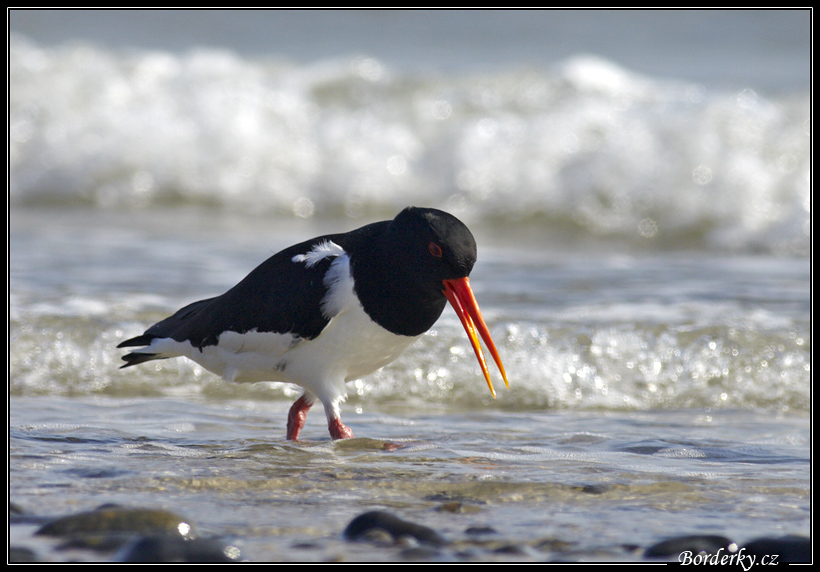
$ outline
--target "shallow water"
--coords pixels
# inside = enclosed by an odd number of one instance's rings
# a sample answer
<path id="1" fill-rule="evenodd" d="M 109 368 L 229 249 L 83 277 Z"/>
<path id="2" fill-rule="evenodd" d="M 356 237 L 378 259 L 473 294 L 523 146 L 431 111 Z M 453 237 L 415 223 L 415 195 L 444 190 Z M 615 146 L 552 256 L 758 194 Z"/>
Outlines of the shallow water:
<path id="1" fill-rule="evenodd" d="M 201 532 L 229 537 L 252 560 L 400 559 L 398 550 L 343 542 L 340 533 L 353 517 L 369 509 L 385 509 L 432 527 L 454 542 L 453 551 L 469 546 L 474 558 L 526 560 L 571 557 L 619 560 L 636 558 L 626 546 L 646 547 L 671 535 L 718 533 L 743 541 L 765 535 L 809 532 L 809 424 L 806 416 L 733 411 L 599 412 L 479 412 L 430 415 L 368 412 L 348 419 L 354 428 L 372 437 L 334 443 L 321 436 L 296 444 L 281 439 L 286 403 L 194 400 L 12 398 L 10 466 L 13 499 L 38 515 L 58 515 L 108 502 L 172 510 L 187 517 Z M 12 529 L 12 541 L 37 548 L 50 541 L 28 537 L 26 528 Z M 492 527 L 486 547 L 465 532 L 471 527 Z M 508 543 L 526 550 L 517 556 L 497 556 L 491 549 Z M 385 440 L 403 446 L 386 452 Z M 544 549 L 546 540 L 561 549 Z"/>

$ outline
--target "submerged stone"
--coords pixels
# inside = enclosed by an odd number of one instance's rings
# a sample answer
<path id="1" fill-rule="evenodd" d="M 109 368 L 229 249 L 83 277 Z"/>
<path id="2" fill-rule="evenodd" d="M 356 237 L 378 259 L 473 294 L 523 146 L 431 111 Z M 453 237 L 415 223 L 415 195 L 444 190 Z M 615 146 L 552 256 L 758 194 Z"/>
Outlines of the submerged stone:
<path id="1" fill-rule="evenodd" d="M 217 539 L 188 539 L 166 535 L 139 538 L 121 550 L 116 559 L 120 562 L 133 563 L 222 563 L 239 562 L 241 558 L 240 550 L 234 546 Z"/>
<path id="2" fill-rule="evenodd" d="M 404 537 L 411 537 L 422 543 L 435 546 L 442 546 L 448 542 L 434 530 L 425 526 L 405 521 L 389 513 L 381 511 L 371 511 L 358 516 L 351 521 L 343 533 L 348 540 L 364 540 L 375 531 L 382 531 L 388 534 L 395 542 Z"/>
<path id="3" fill-rule="evenodd" d="M 113 534 L 139 534 L 143 535 L 160 533 L 186 537 L 191 536 L 192 528 L 186 519 L 168 511 L 156 509 L 134 509 L 118 507 L 106 506 L 95 510 L 58 518 L 42 526 L 35 534 L 53 536 L 67 536 Z"/>
<path id="4" fill-rule="evenodd" d="M 725 537 L 717 535 L 689 535 L 667 539 L 652 546 L 645 551 L 644 556 L 648 558 L 666 558 L 671 557 L 676 558 L 682 553 L 686 552 L 694 554 L 712 554 L 721 549 L 725 551 L 735 552 L 737 548 L 732 541 Z"/>

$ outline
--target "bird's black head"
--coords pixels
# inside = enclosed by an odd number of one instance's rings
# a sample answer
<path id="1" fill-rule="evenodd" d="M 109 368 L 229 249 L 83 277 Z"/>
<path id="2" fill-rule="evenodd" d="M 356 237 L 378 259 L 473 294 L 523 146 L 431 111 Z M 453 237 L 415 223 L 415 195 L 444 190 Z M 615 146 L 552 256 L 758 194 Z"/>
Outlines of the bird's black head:
<path id="1" fill-rule="evenodd" d="M 477 250 L 475 240 L 469 229 L 456 217 L 444 211 L 428 208 L 408 207 L 399 213 L 392 222 L 388 230 L 392 241 L 397 242 L 396 251 L 402 253 L 402 263 L 419 278 L 429 282 L 436 292 L 441 292 L 441 282 L 446 279 L 455 279 L 469 276 L 476 261 Z"/>
<path id="2" fill-rule="evenodd" d="M 364 227 L 365 232 L 360 236 L 369 238 L 344 247 L 351 253 L 351 265 L 357 294 L 365 310 L 371 318 L 390 331 L 404 335 L 419 335 L 431 327 L 441 314 L 446 304 L 444 281 L 466 278 L 476 262 L 476 245 L 472 234 L 462 222 L 446 212 L 429 208 L 407 207 L 392 220 Z"/>
<path id="3" fill-rule="evenodd" d="M 430 327 L 443 310 L 444 299 L 449 301 L 465 328 L 483 371 L 491 393 L 495 394 L 480 344 L 479 334 L 484 341 L 497 364 L 507 387 L 508 383 L 500 357 L 473 294 L 468 277 L 476 261 L 476 245 L 473 235 L 465 225 L 454 216 L 436 209 L 409 207 L 398 214 L 389 226 L 388 241 L 393 243 L 395 252 L 399 253 L 398 262 L 404 265 L 403 276 L 410 288 L 400 287 L 401 294 L 416 302 L 412 312 L 417 318 L 413 321 Z"/>
<path id="4" fill-rule="evenodd" d="M 451 214 L 436 209 L 409 207 L 402 211 L 391 221 L 386 221 L 365 227 L 369 240 L 360 242 L 351 254 L 351 267 L 359 299 L 366 313 L 377 323 L 389 331 L 399 335 L 416 336 L 428 330 L 440 316 L 447 302 L 451 304 L 465 328 L 480 364 L 491 392 L 495 395 L 478 336 L 482 337 L 496 362 L 507 386 L 507 379 L 499 356 L 473 294 L 468 277 L 476 261 L 476 245 L 473 235 L 465 225 Z"/>

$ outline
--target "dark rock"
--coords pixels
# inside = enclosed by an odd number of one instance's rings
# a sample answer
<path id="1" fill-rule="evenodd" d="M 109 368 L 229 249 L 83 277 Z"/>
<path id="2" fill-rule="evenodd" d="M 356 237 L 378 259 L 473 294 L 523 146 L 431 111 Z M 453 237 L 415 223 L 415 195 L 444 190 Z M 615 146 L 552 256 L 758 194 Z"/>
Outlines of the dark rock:
<path id="1" fill-rule="evenodd" d="M 9 503 L 8 524 L 18 524 L 41 525 L 49 521 L 48 517 L 45 517 L 31 514 L 27 512 L 21 507 L 13 503 Z"/>
<path id="2" fill-rule="evenodd" d="M 433 494 L 423 496 L 424 500 L 446 504 L 447 503 L 469 503 L 475 505 L 482 505 L 487 503 L 481 500 L 473 498 L 463 494 L 447 492 L 442 492 Z"/>
<path id="3" fill-rule="evenodd" d="M 758 561 L 777 555 L 776 563 L 810 563 L 812 560 L 811 543 L 810 538 L 799 536 L 785 536 L 777 538 L 759 538 L 745 544 L 743 547 L 746 553 L 752 555 L 756 556 Z"/>
<path id="4" fill-rule="evenodd" d="M 597 495 L 603 494 L 607 492 L 609 488 L 608 486 L 599 484 L 592 485 L 585 485 L 580 488 L 580 492 L 588 494 L 592 494 Z"/>
<path id="5" fill-rule="evenodd" d="M 57 546 L 57 550 L 74 550 L 78 549 L 85 550 L 92 550 L 98 552 L 112 552 L 118 549 L 132 539 L 134 535 L 116 534 L 83 534 L 69 536 L 66 541 Z"/>
<path id="6" fill-rule="evenodd" d="M 351 521 L 343 533 L 348 540 L 359 540 L 366 539 L 368 535 L 374 531 L 385 531 L 395 542 L 404 537 L 411 537 L 422 543 L 435 546 L 441 546 L 447 543 L 444 538 L 431 528 L 402 520 L 391 514 L 381 511 L 371 511 L 358 516 Z"/>
<path id="7" fill-rule="evenodd" d="M 497 554 L 520 555 L 526 555 L 528 551 L 523 547 L 519 545 L 511 544 L 507 544 L 498 547 L 493 551 Z"/>
<path id="8" fill-rule="evenodd" d="M 474 526 L 466 529 L 464 534 L 473 535 L 484 535 L 497 534 L 497 532 L 494 528 L 487 526 Z"/>
<path id="9" fill-rule="evenodd" d="M 116 557 L 116 561 L 130 563 L 221 563 L 240 562 L 241 558 L 239 549 L 218 539 L 186 539 L 176 536 L 163 535 L 140 538 L 126 546 Z"/>
<path id="10" fill-rule="evenodd" d="M 38 530 L 36 534 L 52 536 L 72 536 L 110 534 L 135 534 L 148 535 L 161 533 L 182 536 L 188 536 L 191 532 L 191 527 L 185 519 L 175 514 L 163 510 L 141 509 L 132 509 L 117 507 L 105 507 L 99 509 L 62 517 L 47 523 Z"/>
<path id="11" fill-rule="evenodd" d="M 12 502 L 9 502 L 9 515 L 18 516 L 20 516 L 25 515 L 25 511 L 19 506 Z"/>
<path id="12" fill-rule="evenodd" d="M 658 543 L 652 546 L 645 551 L 644 556 L 648 558 L 665 558 L 672 557 L 677 559 L 680 554 L 684 552 L 689 552 L 695 555 L 700 553 L 713 554 L 722 548 L 726 551 L 730 550 L 731 540 L 722 536 L 712 535 L 692 535 L 673 538 Z"/>
<path id="13" fill-rule="evenodd" d="M 570 551 L 574 547 L 574 543 L 565 540 L 554 538 L 546 538 L 537 542 L 535 546 L 539 551 L 550 552 L 557 552 L 562 553 Z"/>
<path id="14" fill-rule="evenodd" d="M 34 551 L 25 547 L 17 547 L 11 546 L 8 550 L 8 563 L 29 563 L 38 562 L 38 559 Z"/>

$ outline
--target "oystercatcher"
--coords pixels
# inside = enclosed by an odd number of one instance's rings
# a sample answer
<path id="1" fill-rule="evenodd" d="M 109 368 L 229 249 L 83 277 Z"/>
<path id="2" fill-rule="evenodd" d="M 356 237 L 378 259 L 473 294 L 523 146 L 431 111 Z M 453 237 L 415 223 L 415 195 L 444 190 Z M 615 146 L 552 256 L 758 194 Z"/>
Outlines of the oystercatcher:
<path id="1" fill-rule="evenodd" d="M 288 412 L 287 439 L 296 440 L 305 423 L 307 412 L 317 399 L 324 404 L 331 439 L 353 438 L 352 431 L 341 422 L 339 406 L 346 396 L 345 383 L 366 376 L 394 360 L 437 321 L 449 300 L 468 334 L 492 395 L 496 396 L 476 331 L 481 335 L 509 388 L 501 360 L 473 295 L 468 278 L 476 260 L 476 243 L 469 229 L 454 216 L 438 209 L 407 207 L 392 220 L 373 223 L 346 233 L 320 236 L 285 249 L 262 263 L 237 285 L 220 296 L 194 302 L 147 329 L 144 334 L 121 342 L 118 347 L 140 347 L 123 356 L 123 368 L 154 360 L 184 356 L 231 382 L 281 381 L 296 384 L 305 390 Z"/>

